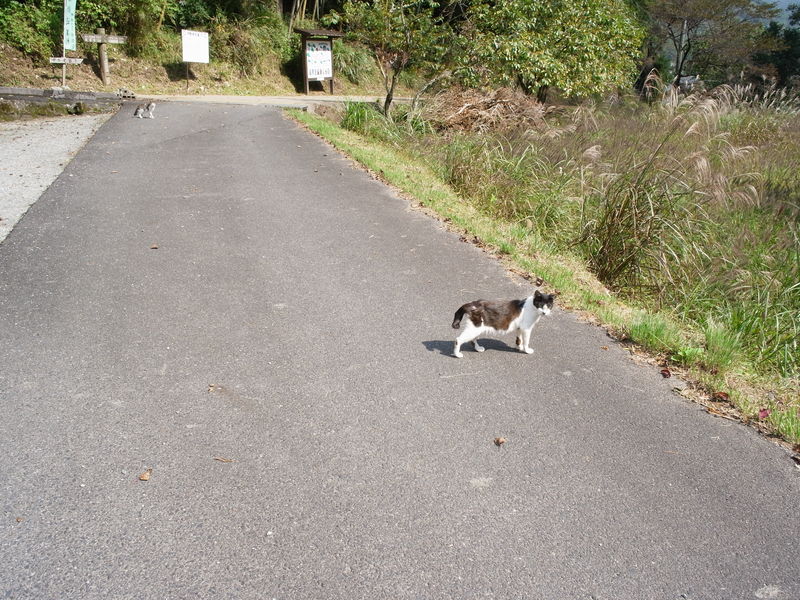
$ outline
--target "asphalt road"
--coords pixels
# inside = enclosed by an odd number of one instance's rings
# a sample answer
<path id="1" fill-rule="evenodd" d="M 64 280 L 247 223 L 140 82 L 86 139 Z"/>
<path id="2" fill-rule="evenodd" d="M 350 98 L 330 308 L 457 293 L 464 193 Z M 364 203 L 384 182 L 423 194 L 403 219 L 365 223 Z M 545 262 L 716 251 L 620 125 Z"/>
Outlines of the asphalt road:
<path id="1" fill-rule="evenodd" d="M 800 473 L 784 450 L 748 428 L 710 415 L 672 392 L 655 369 L 634 364 L 602 331 L 559 309 L 535 328 L 530 356 L 512 351 L 513 339 L 487 342 L 483 355 L 466 348 L 462 361 L 451 357 L 453 311 L 473 298 L 526 297 L 533 288 L 508 277 L 493 259 L 449 233 L 312 136 L 267 107 L 169 103 L 157 107 L 155 120 L 133 119 L 127 108 L 107 122 L 0 245 L 0 566 L 0 597 L 16 599 L 303 599 L 510 598 L 587 600 L 800 598 Z"/>

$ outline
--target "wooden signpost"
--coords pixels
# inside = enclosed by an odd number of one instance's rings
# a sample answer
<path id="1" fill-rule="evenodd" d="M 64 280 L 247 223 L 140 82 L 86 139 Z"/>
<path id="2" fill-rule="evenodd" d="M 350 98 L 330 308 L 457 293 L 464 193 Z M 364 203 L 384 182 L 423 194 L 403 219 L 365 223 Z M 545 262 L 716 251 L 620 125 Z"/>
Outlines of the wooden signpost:
<path id="1" fill-rule="evenodd" d="M 302 29 L 296 27 L 294 31 L 301 34 L 303 57 L 304 88 L 305 94 L 309 94 L 309 80 L 321 81 L 330 81 L 330 93 L 334 94 L 333 55 L 333 39 L 345 35 L 341 32 L 330 30 Z"/>
<path id="2" fill-rule="evenodd" d="M 105 35 L 105 28 L 97 28 L 95 34 L 81 34 L 83 41 L 97 43 L 101 78 L 104 85 L 108 85 L 110 80 L 106 44 L 119 44 L 127 42 L 127 36 L 109 35 Z"/>

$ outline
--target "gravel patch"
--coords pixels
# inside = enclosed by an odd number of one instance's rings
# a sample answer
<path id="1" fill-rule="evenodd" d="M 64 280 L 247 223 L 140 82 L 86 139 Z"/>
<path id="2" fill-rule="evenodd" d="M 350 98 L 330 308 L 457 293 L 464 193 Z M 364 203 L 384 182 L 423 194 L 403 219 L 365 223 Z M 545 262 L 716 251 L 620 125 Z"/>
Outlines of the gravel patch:
<path id="1" fill-rule="evenodd" d="M 0 243 L 6 237 L 28 209 L 54 181 L 73 157 L 112 114 L 101 114 L 19 121 L 0 123 Z"/>

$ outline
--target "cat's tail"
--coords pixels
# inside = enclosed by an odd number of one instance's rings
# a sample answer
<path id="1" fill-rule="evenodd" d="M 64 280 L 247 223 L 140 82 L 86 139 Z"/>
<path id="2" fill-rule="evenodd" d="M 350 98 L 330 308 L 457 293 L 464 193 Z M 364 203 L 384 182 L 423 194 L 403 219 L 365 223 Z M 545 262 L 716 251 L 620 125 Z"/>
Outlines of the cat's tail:
<path id="1" fill-rule="evenodd" d="M 459 308 L 454 315 L 454 319 L 452 323 L 452 328 L 457 329 L 460 327 L 460 323 L 465 313 L 465 305 Z"/>

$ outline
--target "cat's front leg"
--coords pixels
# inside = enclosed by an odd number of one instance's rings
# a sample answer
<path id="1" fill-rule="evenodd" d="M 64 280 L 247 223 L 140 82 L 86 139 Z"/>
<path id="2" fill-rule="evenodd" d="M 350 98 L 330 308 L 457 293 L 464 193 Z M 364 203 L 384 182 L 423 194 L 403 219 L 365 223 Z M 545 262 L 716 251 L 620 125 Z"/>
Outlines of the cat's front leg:
<path id="1" fill-rule="evenodd" d="M 522 331 L 522 339 L 523 343 L 520 349 L 527 354 L 531 354 L 535 351 L 530 347 L 530 340 L 531 334 L 533 327 Z"/>
<path id="2" fill-rule="evenodd" d="M 477 339 L 473 341 L 474 348 L 477 352 L 481 352 L 485 351 L 485 347 L 484 347 L 480 345 L 479 344 Z"/>

